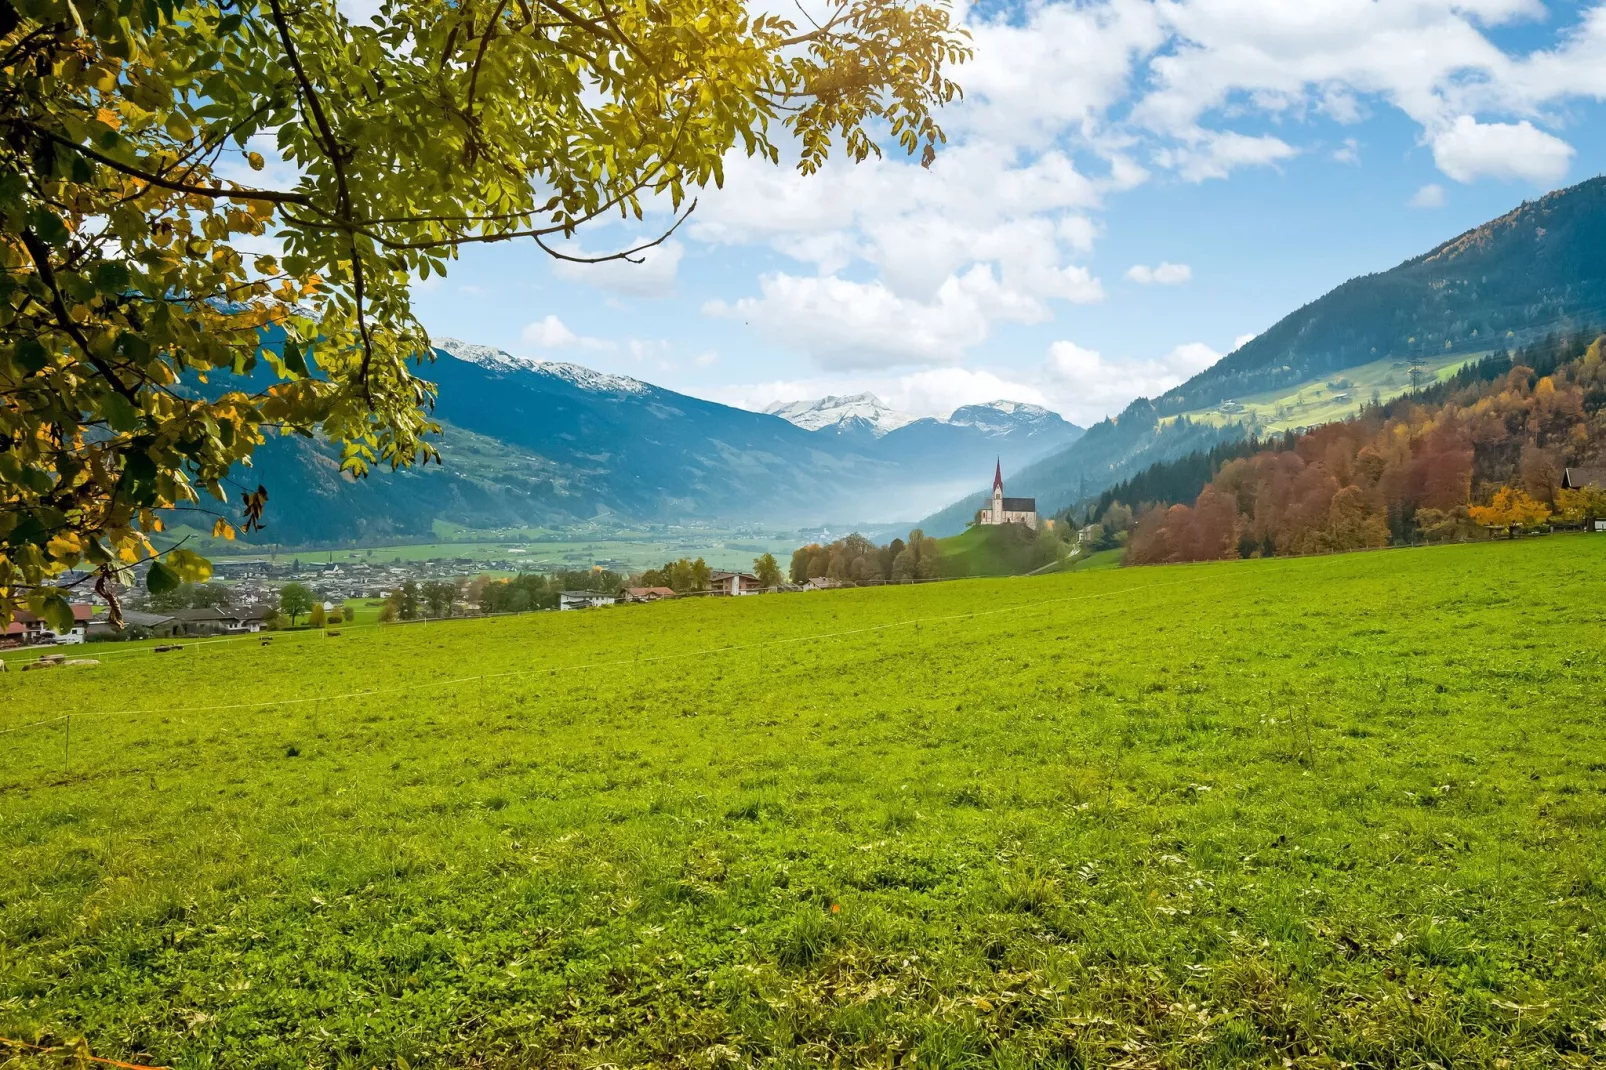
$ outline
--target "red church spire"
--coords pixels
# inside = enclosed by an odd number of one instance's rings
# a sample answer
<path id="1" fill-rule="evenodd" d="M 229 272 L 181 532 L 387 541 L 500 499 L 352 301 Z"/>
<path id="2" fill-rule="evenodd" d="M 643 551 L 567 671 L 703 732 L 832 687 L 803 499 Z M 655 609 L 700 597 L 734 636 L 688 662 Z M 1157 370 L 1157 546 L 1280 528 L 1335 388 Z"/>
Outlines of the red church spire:
<path id="1" fill-rule="evenodd" d="M 995 492 L 1001 492 L 1003 488 L 1003 481 L 1001 471 L 1001 458 L 998 459 L 995 469 L 995 478 L 993 488 Z"/>

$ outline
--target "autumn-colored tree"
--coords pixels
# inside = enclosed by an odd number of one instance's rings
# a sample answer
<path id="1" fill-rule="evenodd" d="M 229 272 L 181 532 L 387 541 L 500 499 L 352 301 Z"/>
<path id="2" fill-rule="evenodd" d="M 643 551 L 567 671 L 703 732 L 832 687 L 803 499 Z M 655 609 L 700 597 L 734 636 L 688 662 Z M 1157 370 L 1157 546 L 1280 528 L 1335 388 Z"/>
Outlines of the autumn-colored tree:
<path id="1" fill-rule="evenodd" d="M 314 628 L 322 628 L 328 623 L 324 607 L 321 602 L 316 602 L 312 607 L 308 616 L 308 625 Z"/>
<path id="2" fill-rule="evenodd" d="M 1436 401 L 1420 396 L 1371 410 L 1356 419 L 1317 428 L 1290 444 L 1227 461 L 1190 504 L 1154 505 L 1144 511 L 1133 528 L 1127 561 L 1134 564 L 1219 558 L 1250 554 L 1299 554 L 1370 548 L 1420 539 L 1440 541 L 1465 537 L 1475 526 L 1532 527 L 1550 517 L 1549 495 L 1568 519 L 1581 520 L 1591 505 L 1558 486 L 1564 467 L 1588 462 L 1606 448 L 1606 355 L 1598 339 L 1570 360 L 1546 362 L 1554 370 L 1542 376 L 1521 362 Z M 1498 488 L 1489 504 L 1470 507 L 1476 488 Z M 1164 486 L 1169 475 L 1156 472 L 1142 485 Z"/>
<path id="3" fill-rule="evenodd" d="M 802 172 L 815 173 L 833 151 L 863 161 L 888 141 L 929 163 L 944 137 L 932 114 L 959 91 L 947 74 L 969 51 L 943 0 L 828 0 L 802 25 L 733 0 L 518 0 L 484 4 L 389 0 L 364 22 L 349 18 L 343 5 L 302 0 L 0 0 L 0 419 L 0 621 L 24 603 L 58 624 L 70 611 L 52 580 L 71 567 L 90 571 L 117 614 L 112 578 L 146 560 L 151 591 L 207 578 L 206 563 L 187 549 L 161 556 L 151 541 L 166 509 L 200 510 L 222 538 L 261 522 L 268 490 L 247 482 L 241 498 L 225 482 L 269 435 L 304 433 L 336 442 L 347 474 L 435 459 L 430 385 L 420 377 L 431 346 L 410 305 L 410 285 L 441 273 L 465 245 L 524 238 L 561 259 L 586 259 L 561 244 L 597 219 L 638 219 L 659 203 L 675 215 L 622 258 L 667 238 L 735 152 L 776 161 L 795 143 Z"/>
<path id="4" fill-rule="evenodd" d="M 1598 486 L 1588 486 L 1575 489 L 1560 489 L 1556 493 L 1558 515 L 1562 519 L 1572 523 L 1606 518 L 1606 489 Z"/>
<path id="5" fill-rule="evenodd" d="M 765 553 L 753 561 L 754 575 L 758 582 L 760 588 L 764 590 L 771 590 L 779 587 L 782 579 L 781 570 L 778 562 L 772 553 Z"/>
<path id="6" fill-rule="evenodd" d="M 1544 523 L 1553 515 L 1549 506 L 1534 499 L 1524 490 L 1503 485 L 1494 495 L 1489 505 L 1469 507 L 1469 517 L 1480 526 L 1495 528 L 1532 528 Z"/>

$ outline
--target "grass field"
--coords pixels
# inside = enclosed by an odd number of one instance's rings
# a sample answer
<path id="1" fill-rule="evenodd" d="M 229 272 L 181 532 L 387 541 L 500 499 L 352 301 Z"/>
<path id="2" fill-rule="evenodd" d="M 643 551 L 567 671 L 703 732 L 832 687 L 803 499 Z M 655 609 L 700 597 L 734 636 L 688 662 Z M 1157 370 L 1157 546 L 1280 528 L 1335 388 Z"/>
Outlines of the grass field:
<path id="1" fill-rule="evenodd" d="M 1218 424 L 1236 422 L 1255 416 L 1260 434 L 1339 421 L 1355 414 L 1376 395 L 1382 401 L 1390 400 L 1412 390 L 1409 363 L 1402 358 L 1387 358 L 1288 387 L 1241 397 L 1232 408 L 1212 407 L 1183 414 L 1194 421 Z M 1486 353 L 1462 353 L 1425 359 L 1421 369 L 1429 381 L 1447 379 L 1464 365 L 1485 357 Z"/>
<path id="2" fill-rule="evenodd" d="M 725 600 L 303 635 L 0 678 L 0 1033 L 47 1044 L 82 1035 L 99 1056 L 180 1067 L 1024 1066 L 1584 1067 L 1606 1060 L 1606 538 L 1574 538 Z"/>

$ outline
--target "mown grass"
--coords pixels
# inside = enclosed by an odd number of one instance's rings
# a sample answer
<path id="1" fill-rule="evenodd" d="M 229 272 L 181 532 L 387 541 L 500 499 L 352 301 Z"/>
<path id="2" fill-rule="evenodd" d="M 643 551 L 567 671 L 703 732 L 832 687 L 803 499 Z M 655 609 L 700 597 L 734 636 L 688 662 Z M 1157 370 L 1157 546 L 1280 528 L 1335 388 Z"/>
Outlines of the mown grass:
<path id="1" fill-rule="evenodd" d="M 109 660 L 98 668 L 0 676 L 0 730 L 71 710 L 70 754 L 61 724 L 0 736 L 0 1035 L 50 1041 L 84 1034 L 97 1054 L 185 1067 L 512 1066 L 1591 1066 L 1606 1054 L 1606 779 L 1604 538 L 1562 537 L 1524 542 L 674 604 L 345 633 L 341 638 Z M 267 708 L 196 709 L 273 699 Z"/>

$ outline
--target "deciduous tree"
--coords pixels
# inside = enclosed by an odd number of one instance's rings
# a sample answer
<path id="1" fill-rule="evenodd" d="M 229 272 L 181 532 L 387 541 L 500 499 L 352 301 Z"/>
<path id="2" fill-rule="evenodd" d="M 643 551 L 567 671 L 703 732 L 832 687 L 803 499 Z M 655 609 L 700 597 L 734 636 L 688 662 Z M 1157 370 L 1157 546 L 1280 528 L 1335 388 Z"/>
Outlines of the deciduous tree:
<path id="1" fill-rule="evenodd" d="M 283 586 L 279 592 L 279 610 L 290 619 L 291 625 L 295 624 L 297 618 L 310 612 L 314 605 L 315 600 L 313 592 L 304 583 L 292 582 Z"/>
<path id="2" fill-rule="evenodd" d="M 947 74 L 969 51 L 943 0 L 829 0 L 815 21 L 754 12 L 741 0 L 498 0 L 491 2 L 386 1 L 369 21 L 352 21 L 337 3 L 303 0 L 0 0 L 0 564 L 0 621 L 25 602 L 56 624 L 69 610 L 53 579 L 71 567 L 91 571 L 116 614 L 114 575 L 153 557 L 165 509 L 201 510 L 220 538 L 262 523 L 268 489 L 231 477 L 268 435 L 305 434 L 335 441 L 347 474 L 438 459 L 430 438 L 429 340 L 410 309 L 410 284 L 442 273 L 465 245 L 525 239 L 563 259 L 586 259 L 562 244 L 593 220 L 638 219 L 659 204 L 673 217 L 623 257 L 667 238 L 734 151 L 778 161 L 795 144 L 799 169 L 812 174 L 838 149 L 851 161 L 881 153 L 880 137 L 929 162 L 943 135 L 932 114 L 959 91 Z M 148 568 L 152 591 L 207 578 L 205 561 L 182 549 Z"/>

